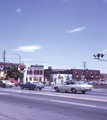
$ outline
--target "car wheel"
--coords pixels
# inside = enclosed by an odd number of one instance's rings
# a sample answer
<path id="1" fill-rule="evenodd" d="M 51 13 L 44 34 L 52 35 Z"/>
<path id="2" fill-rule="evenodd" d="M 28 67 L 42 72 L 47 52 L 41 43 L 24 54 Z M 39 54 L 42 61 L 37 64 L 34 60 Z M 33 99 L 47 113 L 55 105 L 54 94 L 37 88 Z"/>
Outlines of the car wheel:
<path id="1" fill-rule="evenodd" d="M 16 86 L 17 88 L 17 85 Z"/>
<path id="2" fill-rule="evenodd" d="M 69 91 L 64 91 L 67 93 Z"/>
<path id="3" fill-rule="evenodd" d="M 82 91 L 83 95 L 86 91 Z"/>
<path id="4" fill-rule="evenodd" d="M 21 89 L 24 89 L 24 87 L 21 87 Z"/>
<path id="5" fill-rule="evenodd" d="M 75 88 L 72 88 L 71 92 L 72 90 L 72 93 L 76 93 L 77 92 Z"/>
<path id="6" fill-rule="evenodd" d="M 60 92 L 59 91 L 58 87 L 55 88 L 56 92 Z"/>
<path id="7" fill-rule="evenodd" d="M 34 90 L 34 87 L 31 87 L 31 90 Z"/>
<path id="8" fill-rule="evenodd" d="M 41 90 L 41 88 L 38 89 Z"/>
<path id="9" fill-rule="evenodd" d="M 12 88 L 12 86 L 9 87 Z"/>

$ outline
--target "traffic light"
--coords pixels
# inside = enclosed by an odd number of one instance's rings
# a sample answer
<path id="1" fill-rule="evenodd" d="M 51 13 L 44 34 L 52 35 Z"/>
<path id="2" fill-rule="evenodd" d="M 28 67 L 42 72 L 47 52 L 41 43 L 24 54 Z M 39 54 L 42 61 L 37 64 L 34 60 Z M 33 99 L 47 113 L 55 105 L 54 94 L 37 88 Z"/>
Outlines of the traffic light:
<path id="1" fill-rule="evenodd" d="M 101 54 L 102 59 L 104 55 L 105 54 Z"/>
<path id="2" fill-rule="evenodd" d="M 98 59 L 100 56 L 99 52 L 97 55 Z"/>
<path id="3" fill-rule="evenodd" d="M 95 53 L 93 56 L 96 57 Z"/>
<path id="4" fill-rule="evenodd" d="M 93 55 L 95 60 L 96 59 L 103 61 L 107 61 L 107 59 L 103 59 L 104 56 L 107 55 L 107 53 L 105 53 L 107 50 L 106 48 L 106 50 L 102 52 L 98 52 L 98 53 Z"/>

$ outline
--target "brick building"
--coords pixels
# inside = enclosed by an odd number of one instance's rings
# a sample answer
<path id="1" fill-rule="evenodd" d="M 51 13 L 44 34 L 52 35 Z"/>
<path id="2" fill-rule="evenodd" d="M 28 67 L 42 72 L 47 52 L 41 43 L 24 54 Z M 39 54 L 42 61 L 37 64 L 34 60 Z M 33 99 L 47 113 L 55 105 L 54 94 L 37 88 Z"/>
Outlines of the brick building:
<path id="1" fill-rule="evenodd" d="M 64 82 L 70 75 L 70 79 L 69 77 L 70 80 L 72 75 L 72 80 L 78 81 L 82 81 L 80 80 L 85 81 L 89 81 L 100 80 L 100 70 L 92 70 L 84 69 L 86 70 L 82 69 L 54 69 L 50 68 L 48 69 L 44 69 L 44 77 L 45 81 L 49 81 L 50 80 L 52 82 L 57 82 L 55 81 L 59 79 L 58 78 L 55 80 L 54 76 L 58 76 L 59 75 L 64 77 L 62 78 L 66 77 L 66 79 L 61 80 Z"/>

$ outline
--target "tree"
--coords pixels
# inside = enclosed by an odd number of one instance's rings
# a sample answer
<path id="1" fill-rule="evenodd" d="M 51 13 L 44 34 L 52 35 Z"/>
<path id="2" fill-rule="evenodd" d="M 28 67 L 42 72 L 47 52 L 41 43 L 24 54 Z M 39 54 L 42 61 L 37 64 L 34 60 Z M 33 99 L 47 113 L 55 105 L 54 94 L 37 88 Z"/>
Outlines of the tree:
<path id="1" fill-rule="evenodd" d="M 15 66 L 6 66 L 5 65 L 4 70 L 6 73 L 6 78 L 4 79 L 13 78 L 16 80 L 18 80 L 18 78 L 23 79 L 23 74 L 19 72 L 17 67 Z"/>

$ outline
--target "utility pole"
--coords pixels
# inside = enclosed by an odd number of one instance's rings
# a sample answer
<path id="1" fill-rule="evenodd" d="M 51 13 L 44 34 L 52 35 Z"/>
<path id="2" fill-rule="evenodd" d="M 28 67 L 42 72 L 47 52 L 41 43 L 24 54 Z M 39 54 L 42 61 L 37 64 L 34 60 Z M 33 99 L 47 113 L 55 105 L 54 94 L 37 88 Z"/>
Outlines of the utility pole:
<path id="1" fill-rule="evenodd" d="M 86 68 L 86 62 L 83 62 L 84 71 Z"/>
<path id="2" fill-rule="evenodd" d="M 3 81 L 4 79 L 4 70 L 6 58 L 5 56 L 6 54 L 5 49 L 3 52 Z"/>
<path id="3" fill-rule="evenodd" d="M 83 62 L 84 72 L 84 76 L 83 74 L 85 80 L 86 76 L 86 62 Z"/>
<path id="4" fill-rule="evenodd" d="M 3 59 L 4 65 L 6 60 L 5 54 L 6 55 L 5 49 L 3 52 Z"/>
<path id="5" fill-rule="evenodd" d="M 101 61 L 107 61 L 107 59 L 103 59 L 104 56 L 107 55 L 107 53 L 105 53 L 107 50 L 107 49 L 102 52 L 98 52 L 98 53 L 93 55 L 95 60 L 96 59 L 97 59 Z"/>

